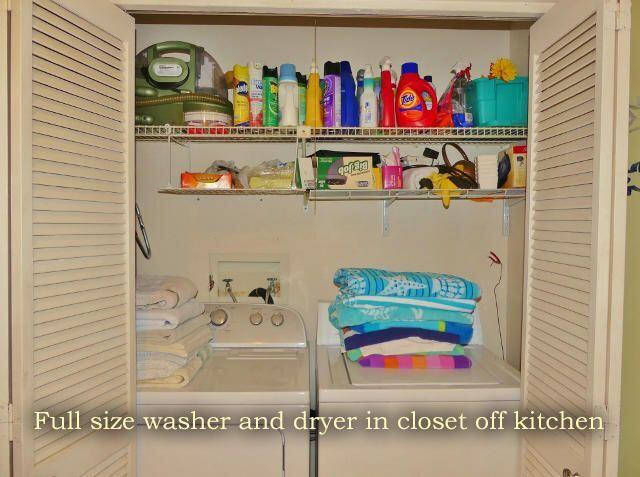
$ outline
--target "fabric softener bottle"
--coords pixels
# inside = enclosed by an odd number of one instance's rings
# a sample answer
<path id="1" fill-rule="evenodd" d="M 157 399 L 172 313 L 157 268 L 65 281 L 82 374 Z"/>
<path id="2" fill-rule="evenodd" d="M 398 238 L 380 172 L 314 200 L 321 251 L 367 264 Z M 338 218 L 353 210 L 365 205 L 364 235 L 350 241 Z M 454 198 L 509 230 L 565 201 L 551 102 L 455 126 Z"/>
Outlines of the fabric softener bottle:
<path id="1" fill-rule="evenodd" d="M 324 66 L 324 81 L 325 85 L 323 94 L 324 122 L 325 127 L 341 127 L 341 90 L 340 63 L 335 63 L 327 61 Z"/>
<path id="2" fill-rule="evenodd" d="M 340 61 L 341 93 L 341 127 L 358 127 L 358 104 L 356 101 L 356 86 L 353 77 L 349 61 Z"/>
<path id="3" fill-rule="evenodd" d="M 278 126 L 279 119 L 278 114 L 279 110 L 278 101 L 278 67 L 271 69 L 265 65 L 263 68 L 263 126 L 275 127 Z"/>
<path id="4" fill-rule="evenodd" d="M 437 100 L 435 90 L 424 79 L 419 76 L 417 63 L 410 62 L 402 64 L 402 72 L 397 89 L 396 102 L 396 119 L 398 127 L 432 127 L 435 125 L 437 112 Z"/>

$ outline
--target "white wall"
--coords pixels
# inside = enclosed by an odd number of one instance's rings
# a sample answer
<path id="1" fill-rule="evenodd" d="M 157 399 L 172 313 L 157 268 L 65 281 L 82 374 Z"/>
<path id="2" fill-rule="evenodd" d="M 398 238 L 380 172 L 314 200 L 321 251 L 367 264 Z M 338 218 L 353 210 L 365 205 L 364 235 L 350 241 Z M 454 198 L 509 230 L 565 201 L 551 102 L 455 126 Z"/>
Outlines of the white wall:
<path id="1" fill-rule="evenodd" d="M 486 293 L 480 307 L 487 345 L 497 354 L 500 349 L 492 291 L 498 276 L 498 269 L 489 267 L 488 252 L 493 250 L 506 261 L 507 241 L 502 234 L 502 203 L 454 202 L 448 211 L 437 201 L 396 202 L 390 209 L 391 233 L 385 238 L 381 232 L 381 202 L 321 203 L 308 215 L 303 214 L 301 197 L 181 197 L 158 194 L 156 189 L 166 186 L 169 179 L 169 150 L 165 143 L 138 143 L 137 148 L 137 200 L 143 211 L 153 248 L 153 258 L 149 261 L 138 258 L 138 273 L 169 273 L 189 276 L 198 284 L 202 298 L 208 295 L 209 254 L 242 253 L 288 254 L 291 277 L 290 304 L 304 314 L 311 340 L 315 340 L 315 312 L 318 300 L 331 300 L 336 294 L 331 278 L 337 268 L 347 266 L 386 267 L 399 270 L 428 270 L 459 274 L 478 282 Z M 366 62 L 376 65 L 381 56 L 390 55 L 396 65 L 408 60 L 419 61 L 422 74 L 432 73 L 439 91 L 448 83 L 449 67 L 458 60 L 466 59 L 474 63 L 474 72 L 487 71 L 491 60 L 509 54 L 509 31 L 481 31 L 397 29 L 349 29 L 324 28 L 318 30 L 318 61 L 350 59 L 354 71 Z M 177 39 L 203 45 L 227 70 L 235 63 L 259 60 L 271 66 L 286 62 L 295 62 L 306 73 L 313 54 L 313 29 L 300 27 L 255 27 L 139 25 L 137 31 L 138 50 L 156 42 Z M 177 184 L 179 171 L 202 171 L 215 159 L 234 160 L 241 166 L 271 159 L 294 160 L 297 148 L 292 144 L 192 144 L 189 149 L 173 145 L 172 181 Z M 389 152 L 391 145 L 358 145 L 324 144 L 323 148 Z M 506 339 L 506 286 L 499 288 L 499 305 Z M 495 146 L 465 147 L 471 158 L 479 152 L 497 151 L 500 147 Z M 400 147 L 403 154 L 421 154 L 424 145 Z M 521 283 L 516 283 L 512 293 L 521 293 Z"/>

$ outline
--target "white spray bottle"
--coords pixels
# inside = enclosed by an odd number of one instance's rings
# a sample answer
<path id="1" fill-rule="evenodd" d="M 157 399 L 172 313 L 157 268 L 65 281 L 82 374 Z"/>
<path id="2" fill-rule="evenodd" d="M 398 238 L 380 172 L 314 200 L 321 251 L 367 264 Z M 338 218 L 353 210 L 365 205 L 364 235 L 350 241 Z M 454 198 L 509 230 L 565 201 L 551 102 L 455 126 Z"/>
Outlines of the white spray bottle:
<path id="1" fill-rule="evenodd" d="M 363 90 L 360 99 L 360 108 L 359 112 L 360 120 L 360 127 L 378 127 L 378 99 L 374 89 L 374 79 L 371 65 L 367 64 L 365 67 Z"/>

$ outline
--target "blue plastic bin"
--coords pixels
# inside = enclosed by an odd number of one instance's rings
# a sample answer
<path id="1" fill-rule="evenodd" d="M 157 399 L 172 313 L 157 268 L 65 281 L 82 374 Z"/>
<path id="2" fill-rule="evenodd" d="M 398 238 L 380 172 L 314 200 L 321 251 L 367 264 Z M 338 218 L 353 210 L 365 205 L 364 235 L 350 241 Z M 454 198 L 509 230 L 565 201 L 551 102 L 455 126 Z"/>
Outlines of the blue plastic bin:
<path id="1" fill-rule="evenodd" d="M 466 96 L 467 105 L 471 107 L 475 127 L 488 127 L 501 126 L 526 127 L 528 122 L 528 77 L 518 77 L 507 83 L 500 79 L 479 78 L 472 81 L 467 85 Z"/>

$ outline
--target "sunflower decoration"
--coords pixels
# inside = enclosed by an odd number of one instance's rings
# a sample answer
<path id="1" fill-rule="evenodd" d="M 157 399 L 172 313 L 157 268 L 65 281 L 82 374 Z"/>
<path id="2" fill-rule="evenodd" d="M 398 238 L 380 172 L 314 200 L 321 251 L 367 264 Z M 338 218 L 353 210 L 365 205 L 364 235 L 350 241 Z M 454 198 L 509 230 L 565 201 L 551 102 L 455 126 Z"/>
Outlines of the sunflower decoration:
<path id="1" fill-rule="evenodd" d="M 515 79 L 517 75 L 517 71 L 516 67 L 512 61 L 508 59 L 504 58 L 500 58 L 490 65 L 490 72 L 489 79 L 495 79 L 499 78 L 506 82 L 509 82 Z"/>

